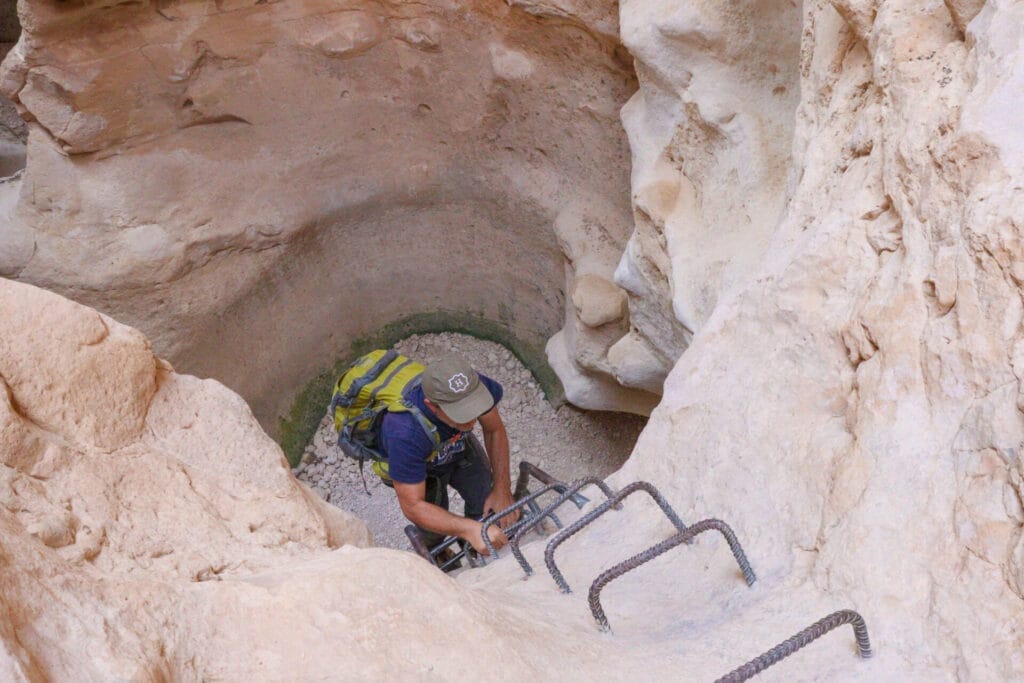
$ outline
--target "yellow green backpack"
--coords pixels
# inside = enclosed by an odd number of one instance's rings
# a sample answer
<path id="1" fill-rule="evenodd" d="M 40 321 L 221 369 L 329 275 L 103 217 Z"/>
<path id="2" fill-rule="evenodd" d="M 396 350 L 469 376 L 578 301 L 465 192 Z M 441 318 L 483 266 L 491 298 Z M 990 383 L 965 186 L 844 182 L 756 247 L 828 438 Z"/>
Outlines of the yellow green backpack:
<path id="1" fill-rule="evenodd" d="M 380 427 L 386 412 L 409 412 L 414 415 L 434 445 L 434 450 L 427 461 L 437 458 L 440 439 L 436 426 L 427 419 L 417 407 L 405 398 L 406 393 L 421 382 L 424 366 L 392 350 L 375 350 L 360 357 L 344 372 L 335 385 L 329 410 L 332 414 L 340 448 L 347 455 L 359 461 L 361 475 L 365 459 L 371 459 L 373 471 L 386 482 L 390 482 L 386 457 L 380 449 Z"/>

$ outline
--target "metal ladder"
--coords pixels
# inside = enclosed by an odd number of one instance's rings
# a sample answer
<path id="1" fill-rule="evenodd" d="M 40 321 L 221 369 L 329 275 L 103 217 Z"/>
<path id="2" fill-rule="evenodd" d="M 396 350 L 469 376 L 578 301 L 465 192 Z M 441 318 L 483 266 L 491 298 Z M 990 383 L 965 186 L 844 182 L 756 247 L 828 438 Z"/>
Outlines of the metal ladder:
<path id="1" fill-rule="evenodd" d="M 591 584 L 588 595 L 588 604 L 599 629 L 606 632 L 611 629 L 600 599 L 603 588 L 613 580 L 682 544 L 691 544 L 696 536 L 706 531 L 716 530 L 724 537 L 748 586 L 755 584 L 756 576 L 734 532 L 724 521 L 714 518 L 704 519 L 689 526 L 685 525 L 658 490 L 648 482 L 634 482 L 615 492 L 598 478 L 583 478 L 567 484 L 556 479 L 529 462 L 521 462 L 519 475 L 513 496 L 515 503 L 504 510 L 490 514 L 482 520 L 482 539 L 493 560 L 500 558 L 488 535 L 488 528 L 513 511 L 522 510 L 522 518 L 504 529 L 512 552 L 527 578 L 535 573 L 519 548 L 522 538 L 533 531 L 544 535 L 543 522 L 549 519 L 559 531 L 548 541 L 544 555 L 548 571 L 564 594 L 572 591 L 554 560 L 555 552 L 564 542 L 610 510 L 622 510 L 621 500 L 639 491 L 648 494 L 676 528 L 676 534 L 602 572 Z M 845 623 L 852 625 L 861 658 L 870 658 L 872 652 L 864 619 L 854 610 L 838 610 L 720 678 L 715 683 L 736 683 L 747 680 Z M 570 499 L 581 510 L 590 500 L 577 493 L 587 485 L 595 485 L 607 499 L 565 528 L 554 511 Z M 437 557 L 459 540 L 455 537 L 448 538 L 433 548 L 428 548 L 421 531 L 410 524 L 405 530 L 415 552 L 434 564 L 438 564 Z M 484 557 L 476 554 L 468 543 L 460 551 L 439 565 L 442 570 L 450 569 L 464 557 L 473 568 L 486 564 Z M 538 505 L 538 499 L 552 492 L 559 495 L 543 509 Z M 531 477 L 541 483 L 543 487 L 532 493 L 528 489 Z"/>

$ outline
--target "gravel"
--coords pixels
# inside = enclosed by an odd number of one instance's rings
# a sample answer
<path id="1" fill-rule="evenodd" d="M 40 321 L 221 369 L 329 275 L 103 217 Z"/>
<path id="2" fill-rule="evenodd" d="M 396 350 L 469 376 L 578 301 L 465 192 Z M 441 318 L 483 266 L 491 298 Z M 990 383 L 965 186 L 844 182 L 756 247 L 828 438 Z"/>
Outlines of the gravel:
<path id="1" fill-rule="evenodd" d="M 581 411 L 567 403 L 556 410 L 547 402 L 532 375 L 510 351 L 498 344 L 455 333 L 413 335 L 395 345 L 395 350 L 425 364 L 450 352 L 461 352 L 482 373 L 500 382 L 506 391 L 498 408 L 509 434 L 513 483 L 521 460 L 528 460 L 563 481 L 586 476 L 606 477 L 624 464 L 647 418 L 619 413 Z M 368 495 L 364 488 L 357 461 L 345 456 L 338 448 L 332 418 L 326 414 L 293 473 L 323 499 L 361 518 L 368 526 L 379 546 L 409 550 L 409 545 L 403 531 L 407 522 L 401 512 L 392 489 L 383 485 L 366 463 L 364 473 Z M 463 503 L 457 493 L 449 489 L 452 512 L 461 513 Z M 478 425 L 476 434 L 483 440 Z"/>

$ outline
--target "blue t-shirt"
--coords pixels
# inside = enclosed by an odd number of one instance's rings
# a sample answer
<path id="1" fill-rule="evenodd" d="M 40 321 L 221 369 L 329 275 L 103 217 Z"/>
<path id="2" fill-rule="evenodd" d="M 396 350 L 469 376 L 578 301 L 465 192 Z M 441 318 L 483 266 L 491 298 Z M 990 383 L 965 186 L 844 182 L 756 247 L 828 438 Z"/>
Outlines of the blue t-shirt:
<path id="1" fill-rule="evenodd" d="M 384 416 L 380 433 L 381 448 L 388 459 L 388 472 L 392 480 L 401 483 L 415 484 L 425 480 L 428 468 L 427 459 L 434 450 L 433 442 L 414 415 L 408 412 L 389 413 Z M 465 439 L 455 439 L 461 432 L 445 424 L 425 405 L 422 386 L 416 386 L 406 396 L 437 429 L 441 442 L 438 458 L 429 464 L 430 469 L 442 468 L 456 460 L 465 449 Z M 503 395 L 503 388 L 499 383 L 481 374 L 480 379 L 490 392 L 497 406 Z"/>

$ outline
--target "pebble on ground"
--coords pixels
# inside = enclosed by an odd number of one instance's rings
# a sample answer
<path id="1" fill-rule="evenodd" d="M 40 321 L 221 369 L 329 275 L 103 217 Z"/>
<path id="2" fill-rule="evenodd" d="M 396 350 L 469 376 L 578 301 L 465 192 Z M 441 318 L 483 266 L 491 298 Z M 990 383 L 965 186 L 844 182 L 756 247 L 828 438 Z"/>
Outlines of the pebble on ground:
<path id="1" fill-rule="evenodd" d="M 548 403 L 533 376 L 509 350 L 498 344 L 455 333 L 413 335 L 395 345 L 396 351 L 425 364 L 451 352 L 458 352 L 468 359 L 475 369 L 502 384 L 505 394 L 498 407 L 509 435 L 512 483 L 514 487 L 520 460 L 528 460 L 562 481 L 591 476 L 605 478 L 619 468 L 630 453 L 647 418 L 620 413 L 582 411 L 566 403 L 556 410 Z M 409 550 L 409 544 L 403 530 L 408 523 L 402 514 L 392 489 L 383 485 L 366 462 L 363 473 L 370 496 L 364 490 L 357 461 L 344 455 L 336 444 L 337 437 L 331 416 L 325 415 L 294 473 L 323 499 L 359 517 L 366 523 L 379 546 Z M 454 490 L 449 489 L 452 513 L 461 514 L 463 502 Z M 475 430 L 482 441 L 479 424 Z"/>

